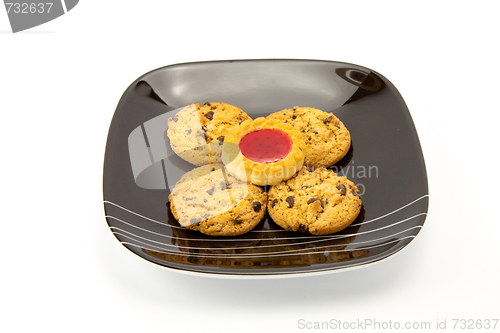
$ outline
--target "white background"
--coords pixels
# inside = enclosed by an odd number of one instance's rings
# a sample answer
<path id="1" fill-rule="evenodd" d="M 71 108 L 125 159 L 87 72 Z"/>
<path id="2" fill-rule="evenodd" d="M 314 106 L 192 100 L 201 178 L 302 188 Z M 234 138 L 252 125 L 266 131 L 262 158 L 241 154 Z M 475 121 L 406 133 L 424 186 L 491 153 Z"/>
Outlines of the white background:
<path id="1" fill-rule="evenodd" d="M 299 320 L 307 322 L 372 320 L 395 323 L 447 321 L 447 331 L 453 330 L 453 319 L 500 319 L 500 233 L 498 213 L 498 133 L 500 82 L 498 36 L 499 30 L 497 1 L 371 1 L 239 2 L 108 1 L 82 0 L 73 10 L 58 19 L 22 33 L 11 34 L 6 12 L 0 9 L 0 79 L 2 207 L 1 231 L 0 332 L 171 332 L 181 330 L 185 332 L 302 332 Z M 346 272 L 297 278 L 262 280 L 229 280 L 186 275 L 164 269 L 135 256 L 118 243 L 107 227 L 102 205 L 102 167 L 108 127 L 122 92 L 140 75 L 162 66 L 192 61 L 252 58 L 291 58 L 342 61 L 365 66 L 383 74 L 398 88 L 413 115 L 426 160 L 431 198 L 428 218 L 417 238 L 401 252 L 377 264 Z"/>

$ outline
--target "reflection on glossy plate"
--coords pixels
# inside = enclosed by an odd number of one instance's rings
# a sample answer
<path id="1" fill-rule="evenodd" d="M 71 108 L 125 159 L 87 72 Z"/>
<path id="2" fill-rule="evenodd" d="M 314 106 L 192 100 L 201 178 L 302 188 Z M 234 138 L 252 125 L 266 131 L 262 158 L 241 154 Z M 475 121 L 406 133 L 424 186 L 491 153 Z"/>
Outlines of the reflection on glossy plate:
<path id="1" fill-rule="evenodd" d="M 104 203 L 107 222 L 114 235 L 130 251 L 151 262 L 184 272 L 213 274 L 219 276 L 279 277 L 309 273 L 334 271 L 373 263 L 394 254 L 410 243 L 423 226 L 428 206 L 428 191 L 425 165 L 418 137 L 408 109 L 396 88 L 383 76 L 367 68 L 347 63 L 312 60 L 235 60 L 178 64 L 157 69 L 142 76 L 130 85 L 121 98 L 110 126 L 104 164 Z M 234 237 L 213 237 L 182 228 L 173 217 L 168 208 L 168 194 L 181 175 L 194 167 L 166 148 L 163 135 L 167 125 L 166 120 L 189 103 L 228 102 L 239 107 L 254 118 L 295 106 L 309 106 L 333 113 L 340 118 L 351 132 L 352 146 L 347 155 L 331 169 L 355 182 L 362 193 L 363 210 L 355 222 L 341 233 L 325 236 L 316 236 L 287 232 L 276 225 L 267 214 L 255 229 L 245 235 Z"/>

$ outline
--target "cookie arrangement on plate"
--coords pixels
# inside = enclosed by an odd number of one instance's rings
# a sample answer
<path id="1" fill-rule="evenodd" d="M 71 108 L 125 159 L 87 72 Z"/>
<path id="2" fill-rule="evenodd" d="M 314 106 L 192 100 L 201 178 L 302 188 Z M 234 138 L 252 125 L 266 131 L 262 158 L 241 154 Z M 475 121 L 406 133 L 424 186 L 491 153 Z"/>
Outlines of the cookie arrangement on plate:
<path id="1" fill-rule="evenodd" d="M 262 219 L 267 211 L 275 223 L 286 230 L 317 235 L 331 234 L 344 229 L 352 223 L 360 213 L 362 202 L 358 188 L 353 182 L 326 168 L 342 160 L 351 146 L 350 132 L 335 115 L 310 107 L 295 107 L 275 112 L 266 117 L 252 118 L 238 107 L 225 103 L 208 102 L 202 105 L 196 104 L 188 105 L 169 120 L 165 138 L 176 154 L 197 167 L 184 175 L 175 185 L 169 197 L 171 211 L 178 222 L 184 227 L 214 236 L 234 236 L 243 234 L 253 229 Z M 263 189 L 265 185 L 269 186 L 268 192 Z"/>

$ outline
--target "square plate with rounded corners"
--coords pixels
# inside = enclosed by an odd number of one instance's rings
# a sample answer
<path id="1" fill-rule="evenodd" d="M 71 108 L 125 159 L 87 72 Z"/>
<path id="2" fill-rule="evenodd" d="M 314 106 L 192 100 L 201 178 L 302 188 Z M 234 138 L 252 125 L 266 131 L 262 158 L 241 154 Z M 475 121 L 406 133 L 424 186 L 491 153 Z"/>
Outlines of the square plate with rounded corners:
<path id="1" fill-rule="evenodd" d="M 151 262 L 184 272 L 213 274 L 221 276 L 286 276 L 351 268 L 378 261 L 395 253 L 410 243 L 424 225 L 428 206 L 428 189 L 425 165 L 417 133 L 405 102 L 393 84 L 377 72 L 361 66 L 346 63 L 318 60 L 262 59 L 254 60 L 214 61 L 178 64 L 156 69 L 140 77 L 127 88 L 118 105 L 110 126 L 106 147 L 103 179 L 105 212 L 108 225 L 118 241 L 135 254 Z M 164 141 L 167 120 L 186 105 L 206 102 L 225 102 L 240 107 L 253 118 L 295 106 L 313 107 L 336 114 L 351 132 L 353 146 L 344 158 L 330 168 L 354 181 L 362 192 L 363 206 L 361 214 L 351 226 L 336 234 L 324 236 L 305 235 L 286 231 L 277 226 L 267 214 L 255 229 L 244 235 L 233 237 L 212 237 L 180 227 L 168 208 L 168 194 L 181 175 L 194 167 L 179 158 Z"/>

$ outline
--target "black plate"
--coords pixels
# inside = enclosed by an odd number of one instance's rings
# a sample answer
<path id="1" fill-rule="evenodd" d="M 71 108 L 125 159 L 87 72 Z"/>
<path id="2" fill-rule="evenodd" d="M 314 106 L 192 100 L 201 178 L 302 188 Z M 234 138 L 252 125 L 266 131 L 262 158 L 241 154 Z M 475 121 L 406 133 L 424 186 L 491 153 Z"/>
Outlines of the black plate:
<path id="1" fill-rule="evenodd" d="M 236 60 L 179 64 L 165 67 L 147 73 L 131 84 L 122 96 L 110 126 L 104 164 L 104 204 L 108 225 L 118 240 L 132 252 L 147 260 L 166 267 L 191 272 L 253 276 L 258 275 L 272 276 L 337 270 L 372 263 L 392 255 L 410 243 L 420 230 L 426 217 L 428 204 L 428 189 L 425 165 L 418 137 L 408 109 L 396 88 L 383 76 L 367 68 L 347 63 L 311 60 Z M 181 108 L 192 103 L 208 102 L 225 102 L 238 106 L 254 118 L 295 106 L 309 106 L 332 112 L 340 118 L 351 132 L 353 146 L 345 158 L 331 168 L 358 184 L 363 197 L 363 209 L 357 220 L 348 228 L 337 234 L 325 236 L 303 235 L 282 230 L 267 216 L 252 232 L 236 237 L 213 237 L 183 228 L 176 222 L 168 208 L 168 194 L 180 175 L 194 167 L 176 156 L 170 149 L 166 149 L 163 133 L 166 129 L 166 120 Z"/>

